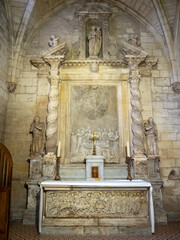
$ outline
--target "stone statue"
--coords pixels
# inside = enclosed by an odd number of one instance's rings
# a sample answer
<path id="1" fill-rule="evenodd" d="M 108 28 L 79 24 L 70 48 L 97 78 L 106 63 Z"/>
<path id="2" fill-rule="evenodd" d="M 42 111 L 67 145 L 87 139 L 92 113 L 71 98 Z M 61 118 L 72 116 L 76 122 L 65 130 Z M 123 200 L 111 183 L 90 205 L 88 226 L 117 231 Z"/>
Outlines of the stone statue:
<path id="1" fill-rule="evenodd" d="M 147 153 L 150 155 L 158 155 L 158 148 L 157 144 L 158 134 L 156 124 L 155 125 L 154 121 L 152 117 L 149 117 L 148 121 L 149 122 L 144 125 L 145 129 L 145 134 L 147 138 Z"/>
<path id="2" fill-rule="evenodd" d="M 41 120 L 39 116 L 36 116 L 31 124 L 30 129 L 30 133 L 32 133 L 32 138 L 31 151 L 31 155 L 34 156 L 41 156 L 43 154 L 45 141 L 45 126 L 43 122 Z"/>
<path id="3" fill-rule="evenodd" d="M 59 45 L 59 38 L 55 37 L 55 35 L 51 35 L 50 40 L 52 42 L 48 42 L 49 47 L 51 48 L 55 47 Z"/>
<path id="4" fill-rule="evenodd" d="M 102 40 L 100 27 L 98 27 L 92 26 L 90 31 L 88 35 L 89 47 L 89 57 L 97 57 L 101 49 L 101 46 Z"/>

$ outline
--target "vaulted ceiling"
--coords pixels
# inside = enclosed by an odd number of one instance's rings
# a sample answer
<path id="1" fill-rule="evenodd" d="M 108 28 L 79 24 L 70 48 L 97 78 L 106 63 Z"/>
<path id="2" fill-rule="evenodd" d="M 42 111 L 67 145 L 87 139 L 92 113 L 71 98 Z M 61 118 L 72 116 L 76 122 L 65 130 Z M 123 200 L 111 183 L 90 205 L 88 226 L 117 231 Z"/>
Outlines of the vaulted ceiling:
<path id="1" fill-rule="evenodd" d="M 167 50 L 168 56 L 169 54 L 170 61 L 176 61 L 179 56 L 177 56 L 177 49 L 179 49 L 179 24 L 180 0 L 102 0 L 96 2 L 104 2 L 112 6 L 116 6 L 122 8 L 137 19 L 149 29 L 152 33 L 162 44 Z M 12 44 L 17 49 L 24 45 L 26 46 L 33 36 L 37 29 L 45 23 L 50 16 L 54 14 L 58 10 L 67 6 L 79 0 L 3 0 L 5 5 L 9 22 L 9 26 Z M 79 1 L 83 3 L 87 2 L 87 0 L 81 0 Z M 177 78 L 177 73 L 174 73 L 174 77 Z M 172 67 L 172 69 L 177 67 Z"/>

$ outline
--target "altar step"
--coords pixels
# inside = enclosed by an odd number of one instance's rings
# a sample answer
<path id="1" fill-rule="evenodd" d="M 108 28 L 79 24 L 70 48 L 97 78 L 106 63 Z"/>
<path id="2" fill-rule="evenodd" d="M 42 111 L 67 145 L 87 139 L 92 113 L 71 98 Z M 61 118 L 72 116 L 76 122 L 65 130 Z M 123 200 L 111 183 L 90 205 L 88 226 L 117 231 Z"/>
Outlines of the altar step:
<path id="1" fill-rule="evenodd" d="M 85 166 L 61 166 L 60 169 L 60 175 L 62 180 L 69 180 L 78 181 L 85 180 L 86 178 L 86 170 Z M 127 167 L 125 166 L 105 166 L 104 169 L 104 180 L 113 180 L 126 179 L 128 173 L 127 172 Z"/>

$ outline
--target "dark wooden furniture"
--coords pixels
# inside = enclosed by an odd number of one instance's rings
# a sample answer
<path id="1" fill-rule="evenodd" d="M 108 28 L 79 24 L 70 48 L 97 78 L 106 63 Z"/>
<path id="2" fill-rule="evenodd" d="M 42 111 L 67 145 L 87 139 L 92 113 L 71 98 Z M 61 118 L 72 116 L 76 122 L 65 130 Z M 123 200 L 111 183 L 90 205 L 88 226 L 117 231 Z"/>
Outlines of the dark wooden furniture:
<path id="1" fill-rule="evenodd" d="M 12 169 L 13 164 L 11 155 L 8 150 L 4 145 L 0 143 L 0 239 L 2 240 L 6 240 L 8 239 L 9 221 L 10 206 L 11 192 Z"/>

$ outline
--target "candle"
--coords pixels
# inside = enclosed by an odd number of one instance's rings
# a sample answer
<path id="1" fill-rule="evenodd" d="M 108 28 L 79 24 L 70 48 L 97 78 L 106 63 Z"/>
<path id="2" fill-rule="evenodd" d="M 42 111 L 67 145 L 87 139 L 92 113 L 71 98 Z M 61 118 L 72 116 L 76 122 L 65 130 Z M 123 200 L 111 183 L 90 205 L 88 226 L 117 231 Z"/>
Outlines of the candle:
<path id="1" fill-rule="evenodd" d="M 60 157 L 61 151 L 61 142 L 60 140 L 58 144 L 57 157 Z"/>
<path id="2" fill-rule="evenodd" d="M 130 157 L 130 152 L 129 141 L 127 141 L 127 157 Z"/>

